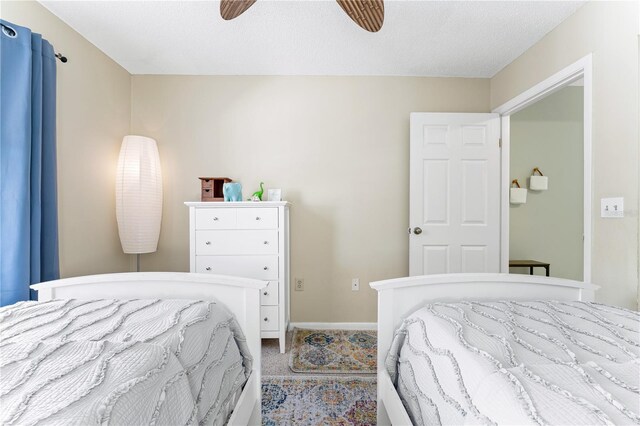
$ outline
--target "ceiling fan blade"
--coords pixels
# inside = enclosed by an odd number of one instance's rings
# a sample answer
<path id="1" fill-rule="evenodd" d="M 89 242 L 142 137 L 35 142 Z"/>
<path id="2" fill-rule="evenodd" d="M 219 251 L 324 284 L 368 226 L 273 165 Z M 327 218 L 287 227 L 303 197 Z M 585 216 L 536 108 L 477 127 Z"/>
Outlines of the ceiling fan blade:
<path id="1" fill-rule="evenodd" d="M 221 17 L 225 20 L 230 20 L 235 18 L 242 14 L 254 4 L 257 0 L 221 0 L 220 5 L 220 11 Z"/>
<path id="2" fill-rule="evenodd" d="M 370 32 L 376 32 L 380 30 L 384 21 L 384 0 L 336 0 L 340 6 L 354 22 L 364 29 Z"/>

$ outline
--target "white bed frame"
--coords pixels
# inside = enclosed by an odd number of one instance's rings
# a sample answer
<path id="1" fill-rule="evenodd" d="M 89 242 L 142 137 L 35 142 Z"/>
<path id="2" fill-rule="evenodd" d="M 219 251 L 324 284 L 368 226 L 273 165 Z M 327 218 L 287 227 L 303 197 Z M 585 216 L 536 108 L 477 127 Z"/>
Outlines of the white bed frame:
<path id="1" fill-rule="evenodd" d="M 588 283 L 556 278 L 514 274 L 450 274 L 419 276 L 381 281 L 369 283 L 371 287 L 378 291 L 378 312 L 377 405 L 377 422 L 378 426 L 389 425 L 412 425 L 411 421 L 385 367 L 385 361 L 391 345 L 394 334 L 404 319 L 427 302 L 450 302 L 462 300 L 577 300 L 592 301 L 595 292 L 599 287 Z"/>
<path id="2" fill-rule="evenodd" d="M 206 274 L 161 272 L 149 272 L 147 273 L 125 273 L 85 276 L 51 281 L 34 285 L 30 287 L 38 292 L 38 301 L 54 299 L 97 299 L 101 298 L 116 299 L 133 299 L 140 298 L 216 300 L 225 305 L 235 316 L 246 337 L 248 346 L 253 358 L 252 372 L 241 394 L 229 420 L 228 426 L 261 425 L 261 374 L 260 303 L 260 290 L 267 286 L 267 282 L 252 279 Z"/>

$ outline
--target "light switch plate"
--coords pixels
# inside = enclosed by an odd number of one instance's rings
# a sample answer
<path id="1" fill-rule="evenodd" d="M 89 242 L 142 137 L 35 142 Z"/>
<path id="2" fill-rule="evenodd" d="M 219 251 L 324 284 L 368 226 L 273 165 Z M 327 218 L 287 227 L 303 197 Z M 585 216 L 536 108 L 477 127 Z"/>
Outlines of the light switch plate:
<path id="1" fill-rule="evenodd" d="M 601 198 L 601 218 L 624 218 L 624 197 L 617 197 L 615 198 Z"/>

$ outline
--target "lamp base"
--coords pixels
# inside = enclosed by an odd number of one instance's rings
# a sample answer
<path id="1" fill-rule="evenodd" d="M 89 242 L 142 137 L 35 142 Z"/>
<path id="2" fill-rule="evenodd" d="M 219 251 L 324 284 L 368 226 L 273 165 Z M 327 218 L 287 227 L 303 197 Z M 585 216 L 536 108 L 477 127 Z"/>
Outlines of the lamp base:
<path id="1" fill-rule="evenodd" d="M 140 272 L 140 254 L 131 253 L 131 255 L 129 258 L 129 271 L 132 272 Z"/>

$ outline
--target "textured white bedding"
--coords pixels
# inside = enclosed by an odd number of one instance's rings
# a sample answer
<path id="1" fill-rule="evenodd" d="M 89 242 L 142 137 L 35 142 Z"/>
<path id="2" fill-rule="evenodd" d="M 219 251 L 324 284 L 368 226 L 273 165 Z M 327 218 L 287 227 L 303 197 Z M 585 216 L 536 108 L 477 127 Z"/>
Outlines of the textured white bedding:
<path id="1" fill-rule="evenodd" d="M 54 300 L 46 302 L 23 302 L 0 309 L 0 424 L 34 424 L 39 421 L 49 424 L 223 424 L 251 370 L 251 359 L 244 337 L 235 320 L 224 306 L 208 301 L 168 300 Z"/>
<path id="2" fill-rule="evenodd" d="M 464 302 L 449 304 L 436 303 L 425 306 L 407 318 L 395 336 L 386 364 L 388 370 L 414 424 L 569 424 L 580 425 L 640 423 L 640 313 L 595 303 L 572 302 L 502 302 Z"/>

